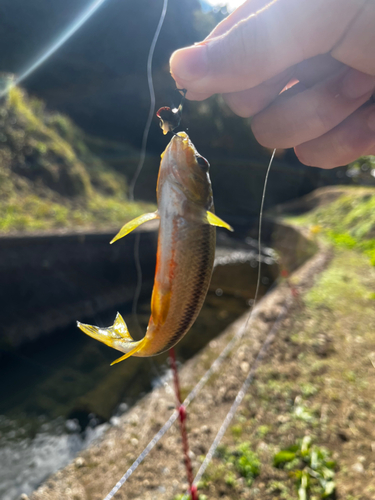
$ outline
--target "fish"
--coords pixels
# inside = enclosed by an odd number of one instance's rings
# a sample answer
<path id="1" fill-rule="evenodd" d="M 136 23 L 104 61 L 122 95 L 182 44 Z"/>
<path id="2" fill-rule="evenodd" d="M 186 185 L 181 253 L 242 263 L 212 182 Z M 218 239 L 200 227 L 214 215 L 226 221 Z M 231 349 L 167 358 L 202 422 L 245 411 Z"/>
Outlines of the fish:
<path id="1" fill-rule="evenodd" d="M 151 314 L 146 333 L 143 339 L 136 341 L 132 338 L 123 317 L 118 313 L 112 326 L 106 328 L 84 324 L 77 322 L 77 326 L 86 334 L 126 354 L 113 361 L 112 365 L 132 356 L 141 357 L 155 356 L 172 348 L 189 330 L 200 312 L 207 293 L 213 269 L 216 239 L 216 227 L 223 227 L 231 231 L 231 226 L 215 215 L 208 161 L 198 153 L 187 134 L 183 131 L 175 134 L 162 154 L 157 184 L 157 211 L 142 215 L 124 225 L 111 242 L 111 244 L 125 236 L 145 222 L 156 219 L 160 220 L 158 237 L 156 267 L 151 302 Z"/>

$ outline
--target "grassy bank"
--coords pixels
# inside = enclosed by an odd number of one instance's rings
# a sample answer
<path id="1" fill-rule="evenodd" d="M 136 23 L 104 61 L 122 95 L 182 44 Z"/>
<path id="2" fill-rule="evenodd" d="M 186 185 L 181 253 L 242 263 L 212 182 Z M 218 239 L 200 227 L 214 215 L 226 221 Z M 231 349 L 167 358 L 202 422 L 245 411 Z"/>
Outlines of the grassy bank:
<path id="1" fill-rule="evenodd" d="M 0 232 L 45 231 L 64 228 L 81 229 L 100 229 L 110 226 L 118 226 L 141 213 L 154 209 L 152 205 L 143 203 L 130 203 L 127 199 L 127 184 L 125 176 L 111 168 L 88 149 L 83 132 L 66 117 L 58 113 L 52 113 L 46 110 L 42 101 L 29 98 L 20 88 L 12 88 L 8 96 L 0 103 Z"/>
<path id="2" fill-rule="evenodd" d="M 345 188 L 344 192 L 331 203 L 320 202 L 318 194 L 315 208 L 308 213 L 288 220 L 309 229 L 311 238 L 321 238 L 333 246 L 334 256 L 327 269 L 318 277 L 310 290 L 299 298 L 272 347 L 268 359 L 259 370 L 255 381 L 201 484 L 202 498 L 314 500 L 325 498 L 344 498 L 348 500 L 369 500 L 375 498 L 375 426 L 373 388 L 375 381 L 375 257 L 375 193 L 373 189 L 359 188 Z"/>

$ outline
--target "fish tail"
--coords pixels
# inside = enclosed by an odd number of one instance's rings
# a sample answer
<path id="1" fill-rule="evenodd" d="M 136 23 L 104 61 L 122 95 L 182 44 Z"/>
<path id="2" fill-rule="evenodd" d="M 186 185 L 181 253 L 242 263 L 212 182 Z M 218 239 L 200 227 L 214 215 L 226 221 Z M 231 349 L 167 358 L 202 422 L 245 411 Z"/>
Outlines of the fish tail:
<path id="1" fill-rule="evenodd" d="M 140 341 L 136 341 L 131 337 L 126 324 L 121 315 L 117 313 L 115 320 L 112 326 L 106 327 L 100 327 L 81 323 L 77 321 L 77 325 L 84 333 L 97 340 L 126 354 L 114 361 L 111 365 L 119 362 L 131 356 L 140 350 L 141 350 L 146 341 L 146 337 Z"/>

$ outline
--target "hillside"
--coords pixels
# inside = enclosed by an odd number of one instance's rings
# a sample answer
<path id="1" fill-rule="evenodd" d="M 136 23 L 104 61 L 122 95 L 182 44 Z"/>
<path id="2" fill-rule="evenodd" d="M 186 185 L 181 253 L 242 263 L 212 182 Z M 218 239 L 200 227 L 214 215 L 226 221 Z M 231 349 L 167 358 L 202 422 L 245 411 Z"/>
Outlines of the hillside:
<path id="1" fill-rule="evenodd" d="M 6 98 L 0 102 L 0 232 L 5 233 L 19 231 L 54 230 L 59 228 L 82 229 L 97 229 L 115 227 L 149 209 L 145 204 L 131 203 L 126 199 L 127 187 L 126 178 L 111 168 L 89 150 L 85 142 L 85 135 L 70 119 L 63 115 L 47 111 L 43 102 L 29 97 L 21 88 L 13 87 Z"/>

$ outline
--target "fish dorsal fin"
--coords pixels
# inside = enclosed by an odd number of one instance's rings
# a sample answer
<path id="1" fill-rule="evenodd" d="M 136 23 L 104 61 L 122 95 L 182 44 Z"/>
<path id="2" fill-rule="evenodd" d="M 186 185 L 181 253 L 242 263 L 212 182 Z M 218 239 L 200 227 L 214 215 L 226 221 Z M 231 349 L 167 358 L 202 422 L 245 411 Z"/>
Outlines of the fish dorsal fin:
<path id="1" fill-rule="evenodd" d="M 110 244 L 114 243 L 116 241 L 125 236 L 138 227 L 142 224 L 149 221 L 160 218 L 159 217 L 159 215 L 157 211 L 155 212 L 149 213 L 141 215 L 129 222 L 125 224 L 117 234 L 111 241 Z"/>
<path id="2" fill-rule="evenodd" d="M 228 229 L 228 230 L 233 232 L 233 228 L 227 223 L 221 219 L 216 215 L 213 213 L 207 210 L 206 215 L 207 219 L 207 223 L 214 226 L 221 227 Z"/>

